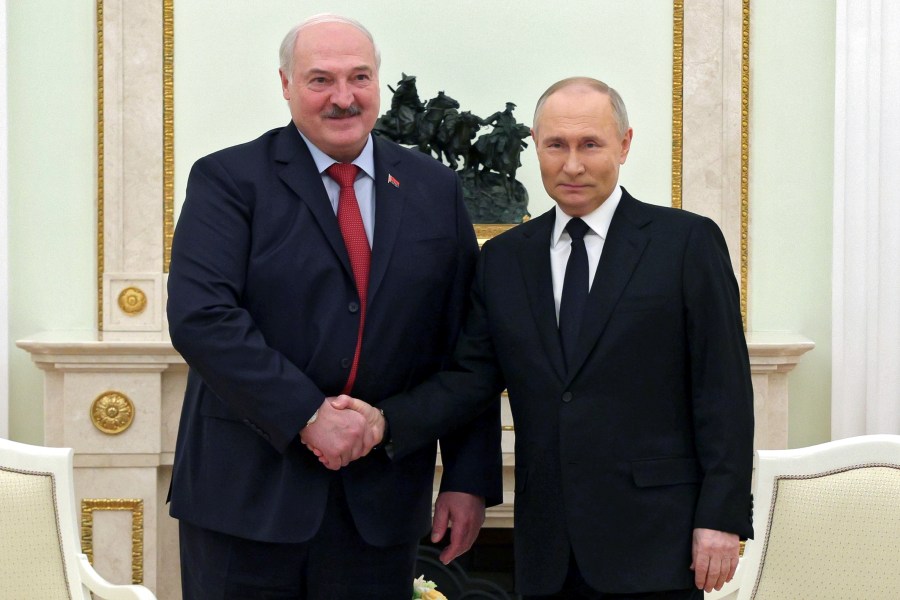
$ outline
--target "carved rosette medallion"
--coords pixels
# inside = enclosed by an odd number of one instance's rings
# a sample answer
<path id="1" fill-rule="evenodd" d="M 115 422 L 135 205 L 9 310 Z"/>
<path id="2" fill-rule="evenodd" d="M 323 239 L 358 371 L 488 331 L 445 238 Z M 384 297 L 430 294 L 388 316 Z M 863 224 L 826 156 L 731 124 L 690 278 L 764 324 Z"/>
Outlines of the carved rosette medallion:
<path id="1" fill-rule="evenodd" d="M 133 421 L 135 412 L 133 402 L 121 392 L 109 391 L 100 395 L 93 401 L 90 412 L 92 422 L 97 429 L 106 434 L 111 435 L 120 434 L 129 428 Z"/>
<path id="2" fill-rule="evenodd" d="M 143 312 L 147 304 L 147 298 L 144 292 L 140 289 L 136 287 L 127 287 L 121 291 L 118 297 L 118 305 L 124 313 L 130 316 L 135 316 Z"/>

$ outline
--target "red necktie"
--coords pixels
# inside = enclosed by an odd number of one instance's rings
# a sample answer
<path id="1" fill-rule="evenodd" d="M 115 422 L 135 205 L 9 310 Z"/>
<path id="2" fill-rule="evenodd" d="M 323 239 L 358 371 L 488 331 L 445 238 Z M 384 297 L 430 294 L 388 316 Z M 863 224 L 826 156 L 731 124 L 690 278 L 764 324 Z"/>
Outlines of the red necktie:
<path id="1" fill-rule="evenodd" d="M 359 167 L 353 164 L 336 163 L 327 168 L 327 174 L 340 185 L 340 190 L 337 214 L 338 223 L 347 249 L 360 301 L 360 317 L 357 342 L 350 372 L 342 393 L 348 394 L 352 388 L 356 377 L 361 347 L 366 312 L 368 283 L 371 251 L 354 189 L 354 183 Z"/>

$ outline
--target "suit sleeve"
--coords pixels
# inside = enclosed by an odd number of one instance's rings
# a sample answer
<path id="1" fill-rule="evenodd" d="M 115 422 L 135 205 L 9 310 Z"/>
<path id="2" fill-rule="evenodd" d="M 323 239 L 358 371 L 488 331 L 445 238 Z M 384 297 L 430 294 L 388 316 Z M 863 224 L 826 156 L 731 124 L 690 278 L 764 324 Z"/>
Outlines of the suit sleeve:
<path id="1" fill-rule="evenodd" d="M 214 155 L 200 160 L 194 166 L 188 180 L 186 197 L 174 236 L 168 286 L 167 312 L 172 343 L 207 386 L 235 415 L 268 441 L 276 450 L 283 452 L 326 396 L 310 379 L 280 353 L 269 346 L 249 313 L 241 304 L 251 246 L 251 233 L 254 205 Z"/>
<path id="2" fill-rule="evenodd" d="M 732 269 L 726 244 L 720 230 L 710 219 L 702 218 L 691 230 L 686 248 L 683 274 L 694 429 L 696 450 L 704 476 L 695 515 L 695 527 L 738 533 L 744 539 L 752 537 L 750 494 L 753 448 L 753 396 L 747 349 L 740 312 L 739 290 Z"/>
<path id="3" fill-rule="evenodd" d="M 447 367 L 410 391 L 387 399 L 379 404 L 390 424 L 394 459 L 400 459 L 440 438 L 445 468 L 441 491 L 463 491 L 485 496 L 489 505 L 502 502 L 499 406 L 499 396 L 505 386 L 494 351 L 483 295 L 483 281 L 485 277 L 485 264 L 491 252 L 486 248 L 480 255 L 470 296 L 469 307 L 452 359 Z M 481 478 L 488 488 L 480 491 L 468 477 L 479 469 L 488 475 Z"/>
<path id="4" fill-rule="evenodd" d="M 443 470 L 440 487 L 441 492 L 451 491 L 462 492 L 485 497 L 486 505 L 490 506 L 502 503 L 502 464 L 500 448 L 501 433 L 499 400 L 475 418 L 455 429 L 448 430 L 439 437 Z M 454 297 L 450 303 L 455 320 L 451 325 L 451 344 L 448 348 L 448 357 L 452 354 L 465 318 L 478 250 L 477 242 L 471 222 L 463 200 L 462 191 L 457 176 L 457 226 L 460 243 L 460 255 L 454 288 Z M 452 363 L 448 359 L 445 368 Z"/>

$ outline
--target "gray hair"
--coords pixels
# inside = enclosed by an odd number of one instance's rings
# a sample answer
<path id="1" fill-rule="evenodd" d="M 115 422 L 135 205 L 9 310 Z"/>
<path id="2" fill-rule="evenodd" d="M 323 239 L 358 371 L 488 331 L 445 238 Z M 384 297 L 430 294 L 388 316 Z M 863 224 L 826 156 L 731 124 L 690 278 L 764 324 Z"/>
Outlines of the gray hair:
<path id="1" fill-rule="evenodd" d="M 568 87 L 577 86 L 583 86 L 607 95 L 610 100 L 619 135 L 623 137 L 629 128 L 629 121 L 624 102 L 617 91 L 603 82 L 589 77 L 571 77 L 559 81 L 550 86 L 542 95 L 537 102 L 532 123 L 536 126 L 540 112 L 547 99 L 556 92 Z"/>
<path id="2" fill-rule="evenodd" d="M 380 51 L 377 46 L 372 35 L 366 27 L 354 19 L 330 13 L 322 13 L 308 18 L 291 29 L 284 38 L 281 44 L 279 52 L 280 68 L 289 82 L 293 75 L 294 50 L 298 38 L 303 29 L 320 23 L 341 23 L 349 25 L 355 28 L 365 35 L 372 44 L 375 57 L 375 68 L 377 72 L 380 67 L 381 60 Z"/>

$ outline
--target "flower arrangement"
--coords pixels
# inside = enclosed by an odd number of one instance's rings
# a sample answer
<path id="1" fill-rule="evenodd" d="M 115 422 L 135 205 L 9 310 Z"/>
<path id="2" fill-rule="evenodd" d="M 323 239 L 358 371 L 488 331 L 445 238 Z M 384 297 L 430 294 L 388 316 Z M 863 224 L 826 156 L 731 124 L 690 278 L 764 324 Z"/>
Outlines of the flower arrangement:
<path id="1" fill-rule="evenodd" d="M 412 600 L 448 600 L 443 594 L 436 589 L 436 584 L 432 581 L 426 581 L 423 575 L 416 578 L 413 582 L 413 591 Z"/>

